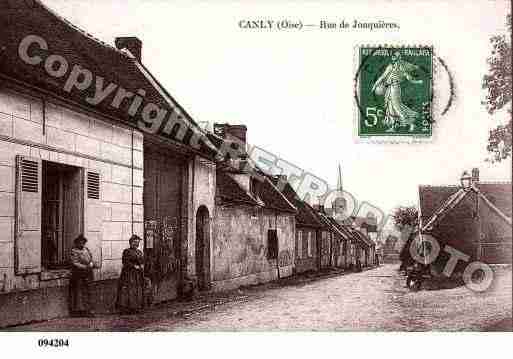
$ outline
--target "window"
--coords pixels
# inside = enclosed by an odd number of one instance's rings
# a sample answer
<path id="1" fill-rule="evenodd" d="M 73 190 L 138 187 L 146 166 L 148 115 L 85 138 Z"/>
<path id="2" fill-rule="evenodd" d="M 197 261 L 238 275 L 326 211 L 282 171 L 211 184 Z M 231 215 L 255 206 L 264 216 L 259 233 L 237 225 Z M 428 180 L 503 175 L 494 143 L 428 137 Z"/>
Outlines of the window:
<path id="1" fill-rule="evenodd" d="M 56 269 L 66 267 L 69 263 L 69 257 L 74 238 L 83 232 L 82 195 L 82 170 L 77 167 L 43 161 L 42 166 L 42 205 L 41 209 L 42 261 L 43 269 Z M 87 192 L 89 198 L 99 196 L 99 189 L 94 178 L 95 173 L 88 173 L 88 185 Z"/>
<path id="2" fill-rule="evenodd" d="M 97 263 L 101 264 L 101 233 L 102 225 L 101 182 L 99 173 L 78 167 L 45 161 L 40 158 L 18 155 L 16 159 L 15 253 L 15 274 L 20 275 L 45 272 L 43 270 L 66 268 L 69 263 L 70 252 L 74 238 L 80 233 L 84 233 L 88 239 L 88 248 L 92 251 L 93 258 Z"/>
<path id="3" fill-rule="evenodd" d="M 278 239 L 277 230 L 275 229 L 268 229 L 267 237 L 268 245 L 268 259 L 277 259 L 278 257 Z"/>
<path id="4" fill-rule="evenodd" d="M 302 258 L 303 254 L 303 235 L 302 237 L 303 232 L 300 230 L 298 230 L 297 233 L 297 249 L 298 247 L 297 254 L 297 258 L 300 259 Z"/>
<path id="5" fill-rule="evenodd" d="M 307 249 L 307 253 L 308 257 L 312 257 L 313 256 L 312 252 L 313 246 L 313 239 L 312 232 L 309 231 L 308 234 Z"/>

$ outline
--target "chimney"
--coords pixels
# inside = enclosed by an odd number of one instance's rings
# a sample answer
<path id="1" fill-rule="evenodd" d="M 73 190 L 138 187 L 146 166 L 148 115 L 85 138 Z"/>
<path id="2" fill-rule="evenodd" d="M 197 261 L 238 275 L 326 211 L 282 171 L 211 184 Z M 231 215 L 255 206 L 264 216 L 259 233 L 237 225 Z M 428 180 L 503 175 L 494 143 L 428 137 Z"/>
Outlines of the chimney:
<path id="1" fill-rule="evenodd" d="M 226 130 L 227 134 L 232 136 L 236 138 L 240 141 L 245 145 L 246 145 L 246 139 L 247 127 L 244 125 L 228 125 L 227 129 Z"/>
<path id="2" fill-rule="evenodd" d="M 231 140 L 239 144 L 242 151 L 241 157 L 245 157 L 246 153 L 246 137 L 247 127 L 244 125 L 233 125 L 226 123 L 222 124 L 218 123 L 214 123 L 213 128 L 214 133 L 218 136 L 226 139 Z"/>
<path id="3" fill-rule="evenodd" d="M 117 37 L 115 40 L 115 44 L 117 49 L 121 50 L 122 49 L 126 49 L 135 57 L 138 62 L 141 62 L 142 50 L 142 41 L 136 37 Z"/>
<path id="4" fill-rule="evenodd" d="M 471 177 L 472 179 L 472 183 L 475 184 L 479 183 L 479 169 L 477 168 L 473 168 Z"/>
<path id="5" fill-rule="evenodd" d="M 214 133 L 220 137 L 230 139 L 231 136 L 232 140 L 234 138 L 241 142 L 245 145 L 246 143 L 246 137 L 247 127 L 244 125 L 233 125 L 226 123 L 223 124 L 219 123 L 214 123 Z"/>

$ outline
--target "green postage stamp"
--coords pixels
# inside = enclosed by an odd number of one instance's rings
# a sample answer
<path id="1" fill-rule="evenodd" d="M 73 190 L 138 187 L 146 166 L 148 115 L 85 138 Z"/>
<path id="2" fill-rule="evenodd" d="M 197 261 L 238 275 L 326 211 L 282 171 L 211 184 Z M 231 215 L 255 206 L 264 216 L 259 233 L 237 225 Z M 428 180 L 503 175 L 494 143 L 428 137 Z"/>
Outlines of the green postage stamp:
<path id="1" fill-rule="evenodd" d="M 354 89 L 356 106 L 355 115 L 358 138 L 385 141 L 396 141 L 402 139 L 412 140 L 419 139 L 431 139 L 433 130 L 432 112 L 433 88 L 433 47 L 427 47 L 361 46 L 356 48 L 356 69 Z"/>

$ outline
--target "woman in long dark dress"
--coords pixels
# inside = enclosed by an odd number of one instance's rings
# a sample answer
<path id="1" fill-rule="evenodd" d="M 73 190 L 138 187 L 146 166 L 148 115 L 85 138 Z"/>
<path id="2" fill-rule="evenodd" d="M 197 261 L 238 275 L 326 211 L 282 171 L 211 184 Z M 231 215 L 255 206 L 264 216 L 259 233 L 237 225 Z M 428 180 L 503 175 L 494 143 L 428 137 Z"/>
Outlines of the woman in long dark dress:
<path id="1" fill-rule="evenodd" d="M 135 313 L 139 311 L 143 308 L 144 304 L 144 259 L 143 254 L 138 248 L 141 238 L 133 234 L 129 241 L 130 247 L 123 251 L 122 260 L 123 268 L 119 280 L 117 301 L 116 305 L 119 311 L 123 313 Z"/>
<path id="2" fill-rule="evenodd" d="M 93 274 L 92 270 L 94 266 L 91 253 L 85 245 L 87 240 L 83 235 L 79 235 L 74 241 L 74 246 L 71 250 L 71 263 L 70 294 L 70 314 L 73 316 L 92 316 L 90 305 L 90 284 L 93 278 Z"/>

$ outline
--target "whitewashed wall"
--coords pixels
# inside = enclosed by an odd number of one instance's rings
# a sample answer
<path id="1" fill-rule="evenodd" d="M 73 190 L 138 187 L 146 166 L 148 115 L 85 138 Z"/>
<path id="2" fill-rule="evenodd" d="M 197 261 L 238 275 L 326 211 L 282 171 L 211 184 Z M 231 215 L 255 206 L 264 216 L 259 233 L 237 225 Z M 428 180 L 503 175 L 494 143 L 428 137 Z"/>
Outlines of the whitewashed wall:
<path id="1" fill-rule="evenodd" d="M 215 215 L 215 200 L 216 178 L 216 167 L 215 163 L 196 156 L 196 159 L 190 161 L 188 169 L 190 178 L 188 191 L 189 197 L 189 203 L 193 204 L 188 206 L 189 211 L 188 252 L 187 273 L 191 276 L 196 276 L 196 258 L 195 254 L 196 246 L 196 215 L 198 210 L 201 206 L 205 206 L 208 210 L 211 220 Z M 213 247 L 212 224 L 210 226 L 210 249 Z M 213 263 L 212 250 L 210 250 L 211 255 L 210 258 L 210 263 L 211 275 L 213 272 Z"/>
<path id="2" fill-rule="evenodd" d="M 101 176 L 101 193 L 99 210 L 94 212 L 96 218 L 90 218 L 91 223 L 97 223 L 85 229 L 95 256 L 102 266 L 95 274 L 95 279 L 104 279 L 116 277 L 121 269 L 121 254 L 132 232 L 131 204 L 133 186 L 133 223 L 134 233 L 143 236 L 143 135 L 134 130 L 133 173 L 133 185 L 132 178 L 131 131 L 51 102 L 46 103 L 46 129 L 43 133 L 43 106 L 41 100 L 0 87 L 0 293 L 20 289 L 27 289 L 64 284 L 64 279 L 39 280 L 53 277 L 39 274 L 23 276 L 16 276 L 14 270 L 14 258 L 15 178 L 15 155 L 24 155 L 98 171 Z"/>

